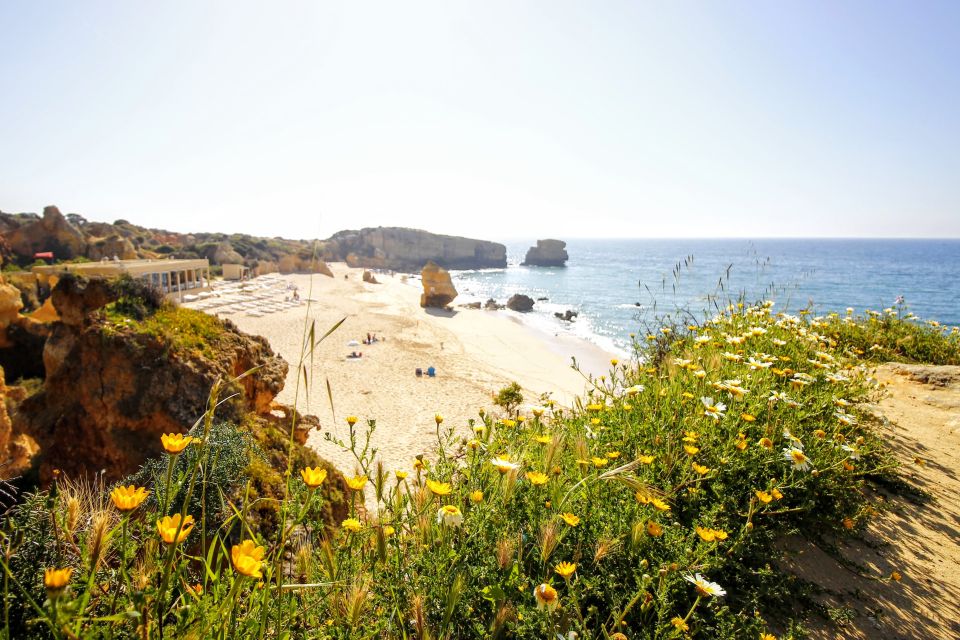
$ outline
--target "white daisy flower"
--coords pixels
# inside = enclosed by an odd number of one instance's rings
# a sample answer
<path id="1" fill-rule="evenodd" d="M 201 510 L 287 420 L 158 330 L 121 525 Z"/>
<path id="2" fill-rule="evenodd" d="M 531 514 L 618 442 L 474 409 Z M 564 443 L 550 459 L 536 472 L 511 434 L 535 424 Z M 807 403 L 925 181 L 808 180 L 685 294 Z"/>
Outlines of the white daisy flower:
<path id="1" fill-rule="evenodd" d="M 709 581 L 698 573 L 694 575 L 686 575 L 684 579 L 694 585 L 698 594 L 705 597 L 716 597 L 725 596 L 726 592 L 719 584 Z"/>
<path id="2" fill-rule="evenodd" d="M 801 471 L 807 471 L 812 467 L 809 457 L 800 449 L 796 447 L 785 447 L 783 451 L 784 458 L 789 462 L 791 462 L 794 470 Z"/>

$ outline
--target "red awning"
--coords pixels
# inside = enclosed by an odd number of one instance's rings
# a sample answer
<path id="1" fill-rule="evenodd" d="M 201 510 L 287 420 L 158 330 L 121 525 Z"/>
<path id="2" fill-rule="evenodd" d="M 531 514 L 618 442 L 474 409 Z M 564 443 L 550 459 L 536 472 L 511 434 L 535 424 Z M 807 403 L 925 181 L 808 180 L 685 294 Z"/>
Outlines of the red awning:
<path id="1" fill-rule="evenodd" d="M 53 260 L 54 256 L 53 252 L 38 252 L 34 254 L 34 259 L 49 259 Z"/>

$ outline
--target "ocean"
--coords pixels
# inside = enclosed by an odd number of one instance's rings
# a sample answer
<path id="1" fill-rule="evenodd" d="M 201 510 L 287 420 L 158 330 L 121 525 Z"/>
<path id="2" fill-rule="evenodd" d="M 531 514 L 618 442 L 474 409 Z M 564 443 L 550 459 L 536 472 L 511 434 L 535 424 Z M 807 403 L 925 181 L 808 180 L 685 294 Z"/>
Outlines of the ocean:
<path id="1" fill-rule="evenodd" d="M 645 325 L 664 313 L 688 312 L 699 318 L 715 313 L 715 306 L 742 298 L 748 302 L 770 299 L 776 301 L 776 310 L 792 312 L 809 307 L 817 315 L 852 307 L 860 314 L 866 309 L 881 310 L 894 305 L 898 296 L 903 296 L 908 309 L 924 320 L 933 319 L 949 325 L 960 325 L 960 240 L 814 239 L 698 239 L 608 240 L 567 240 L 568 262 L 565 268 L 520 267 L 531 241 L 507 241 L 508 268 L 452 271 L 453 281 L 460 294 L 454 304 L 494 298 L 502 304 L 516 292 L 540 299 L 531 313 L 516 315 L 535 329 L 554 334 L 566 333 L 584 338 L 614 353 L 628 354 L 630 332 L 645 333 Z M 553 314 L 570 309 L 580 314 L 572 323 L 557 319 Z"/>

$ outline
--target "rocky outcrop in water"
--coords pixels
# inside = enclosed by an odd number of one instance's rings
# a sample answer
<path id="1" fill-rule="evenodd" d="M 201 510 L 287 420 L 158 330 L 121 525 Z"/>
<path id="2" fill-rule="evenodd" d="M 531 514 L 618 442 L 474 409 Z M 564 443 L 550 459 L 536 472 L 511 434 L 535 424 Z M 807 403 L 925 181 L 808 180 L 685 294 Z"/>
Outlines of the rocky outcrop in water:
<path id="1" fill-rule="evenodd" d="M 535 302 L 532 298 L 523 294 L 515 294 L 508 299 L 506 305 L 509 309 L 520 312 L 528 312 L 533 309 Z"/>
<path id="2" fill-rule="evenodd" d="M 563 312 L 555 312 L 554 314 L 557 318 L 567 322 L 572 322 L 578 316 L 578 312 L 569 309 Z"/>
<path id="3" fill-rule="evenodd" d="M 419 306 L 426 308 L 446 308 L 458 294 L 452 283 L 450 276 L 447 270 L 432 262 L 428 262 L 423 268 L 421 274 L 423 289 Z"/>
<path id="4" fill-rule="evenodd" d="M 323 243 L 325 260 L 344 261 L 351 267 L 413 271 L 419 270 L 426 262 L 431 261 L 448 269 L 466 269 L 506 267 L 506 248 L 502 244 L 481 240 L 435 234 L 415 229 L 392 227 L 380 227 L 338 232 Z"/>
<path id="5" fill-rule="evenodd" d="M 563 241 L 552 239 L 543 239 L 537 241 L 537 245 L 528 250 L 522 265 L 529 266 L 534 266 L 555 267 L 564 266 L 569 257 L 565 249 L 566 243 Z"/>

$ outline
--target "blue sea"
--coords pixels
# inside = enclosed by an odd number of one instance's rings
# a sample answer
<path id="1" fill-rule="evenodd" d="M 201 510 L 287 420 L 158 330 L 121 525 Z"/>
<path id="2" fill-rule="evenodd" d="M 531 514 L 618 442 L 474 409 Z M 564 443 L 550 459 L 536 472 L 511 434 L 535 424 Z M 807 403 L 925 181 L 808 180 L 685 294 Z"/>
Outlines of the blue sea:
<path id="1" fill-rule="evenodd" d="M 537 302 L 533 312 L 521 315 L 524 322 L 544 332 L 573 334 L 591 341 L 614 353 L 628 353 L 630 332 L 643 333 L 645 324 L 664 314 L 685 310 L 698 318 L 714 314 L 717 307 L 742 298 L 748 302 L 773 299 L 779 311 L 795 312 L 808 307 L 817 315 L 852 307 L 860 314 L 866 309 L 880 310 L 893 306 L 898 296 L 903 296 L 908 308 L 923 319 L 935 319 L 950 325 L 960 325 L 960 240 L 812 239 L 727 239 L 567 240 L 568 262 L 565 268 L 523 267 L 521 263 L 532 241 L 507 242 L 508 268 L 454 271 L 452 280 L 460 293 L 456 304 L 493 298 L 502 303 L 516 292 L 547 300 Z M 567 324 L 552 315 L 569 309 L 579 312 L 577 319 Z"/>

